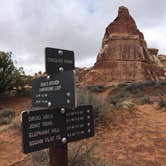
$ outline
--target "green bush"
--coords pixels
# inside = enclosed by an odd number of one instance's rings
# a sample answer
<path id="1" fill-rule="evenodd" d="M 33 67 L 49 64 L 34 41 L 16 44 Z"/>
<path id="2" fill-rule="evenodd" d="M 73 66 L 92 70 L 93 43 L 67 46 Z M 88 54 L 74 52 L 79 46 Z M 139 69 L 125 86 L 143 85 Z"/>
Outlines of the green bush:
<path id="1" fill-rule="evenodd" d="M 24 73 L 23 68 L 21 68 L 17 69 L 11 57 L 12 53 L 10 52 L 0 52 L 0 93 L 10 90 L 14 87 L 18 88 L 19 87 L 24 85 L 24 81 L 25 80 L 21 79 L 21 75 L 25 74 Z"/>

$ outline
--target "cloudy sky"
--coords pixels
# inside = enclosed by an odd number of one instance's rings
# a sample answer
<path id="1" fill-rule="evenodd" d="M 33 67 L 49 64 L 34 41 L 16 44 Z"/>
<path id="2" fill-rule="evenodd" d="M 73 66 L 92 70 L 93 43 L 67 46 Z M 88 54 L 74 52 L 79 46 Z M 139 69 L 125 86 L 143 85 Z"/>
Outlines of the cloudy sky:
<path id="1" fill-rule="evenodd" d="M 76 66 L 80 67 L 93 65 L 96 59 L 96 56 L 101 46 L 101 42 L 105 31 L 105 27 L 117 16 L 117 11 L 119 6 L 123 5 L 129 8 L 130 13 L 134 18 L 139 29 L 143 32 L 149 48 L 150 47 L 160 48 L 160 53 L 166 54 L 166 48 L 165 44 L 166 36 L 166 1 L 162 0 L 158 1 L 154 0 L 0 0 L 1 7 L 0 12 L 0 51 L 9 51 L 13 52 L 13 59 L 17 61 L 17 66 L 23 66 L 27 74 L 32 74 L 39 71 L 39 70 L 44 71 L 44 48 L 48 46 L 51 47 L 74 50 L 76 59 Z"/>

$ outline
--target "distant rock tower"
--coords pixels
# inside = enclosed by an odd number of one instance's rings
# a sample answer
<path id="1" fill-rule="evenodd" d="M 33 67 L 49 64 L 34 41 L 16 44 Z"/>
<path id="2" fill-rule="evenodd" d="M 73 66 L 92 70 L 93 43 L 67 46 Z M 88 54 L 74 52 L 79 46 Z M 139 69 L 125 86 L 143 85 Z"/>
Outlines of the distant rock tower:
<path id="1" fill-rule="evenodd" d="M 135 22 L 133 18 L 131 17 L 127 8 L 123 6 L 119 7 L 118 15 L 114 21 L 106 28 L 106 31 L 102 42 L 102 46 L 100 51 L 97 57 L 97 60 L 93 68 L 85 75 L 89 83 L 97 82 L 114 81 L 135 81 L 154 80 L 158 80 L 163 79 L 164 72 L 162 66 L 158 64 L 158 60 L 157 55 L 158 49 L 148 49 L 146 42 L 142 33 L 138 30 Z"/>

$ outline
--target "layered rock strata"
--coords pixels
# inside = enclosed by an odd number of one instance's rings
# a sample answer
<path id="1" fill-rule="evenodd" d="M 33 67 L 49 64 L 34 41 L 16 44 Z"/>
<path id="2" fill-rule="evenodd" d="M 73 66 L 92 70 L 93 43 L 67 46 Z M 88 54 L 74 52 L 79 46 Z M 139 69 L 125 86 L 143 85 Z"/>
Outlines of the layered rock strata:
<path id="1" fill-rule="evenodd" d="M 117 18 L 107 27 L 104 36 L 101 49 L 97 56 L 97 60 L 93 67 L 86 75 L 86 79 L 90 84 L 93 83 L 97 84 L 102 82 L 115 81 L 123 81 L 128 82 L 133 81 L 156 80 L 163 79 L 164 73 L 162 65 L 159 65 L 159 60 L 157 56 L 158 49 L 148 49 L 146 42 L 144 39 L 144 35 L 139 31 L 134 20 L 129 13 L 128 8 L 121 6 L 119 9 Z"/>

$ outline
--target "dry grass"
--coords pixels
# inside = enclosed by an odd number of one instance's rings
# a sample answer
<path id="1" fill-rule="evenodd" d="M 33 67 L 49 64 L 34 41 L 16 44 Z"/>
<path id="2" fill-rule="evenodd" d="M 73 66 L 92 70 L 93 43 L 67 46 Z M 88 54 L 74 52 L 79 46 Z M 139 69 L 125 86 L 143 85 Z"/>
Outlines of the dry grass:
<path id="1" fill-rule="evenodd" d="M 94 144 L 93 144 L 89 146 L 83 143 L 75 147 L 73 146 L 74 145 L 70 146 L 68 154 L 68 166 L 112 166 L 112 164 L 111 163 L 107 163 L 101 160 L 94 157 L 93 152 L 96 145 Z M 49 166 L 48 151 L 49 150 L 42 150 L 44 151 L 35 152 L 31 154 L 30 154 L 29 158 L 31 159 L 32 166 Z"/>
<path id="2" fill-rule="evenodd" d="M 105 162 L 101 160 L 94 157 L 93 152 L 96 145 L 94 144 L 90 144 L 92 145 L 88 146 L 85 144 L 80 144 L 78 147 L 74 148 L 71 149 L 69 155 L 69 166 L 112 166 L 112 164 L 108 163 Z"/>
<path id="3" fill-rule="evenodd" d="M 105 101 L 98 96 L 96 94 L 89 91 L 85 88 L 81 88 L 83 89 L 77 89 L 77 97 L 78 105 L 91 105 L 93 106 L 93 110 L 94 116 L 96 121 L 101 121 L 99 122 L 105 123 L 107 124 L 109 120 L 109 105 L 107 101 Z"/>

